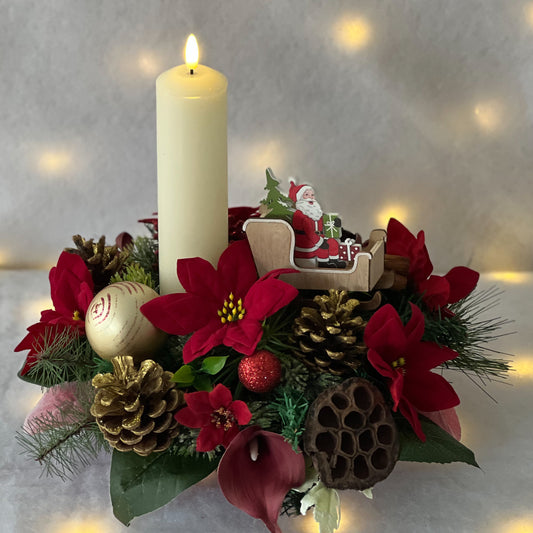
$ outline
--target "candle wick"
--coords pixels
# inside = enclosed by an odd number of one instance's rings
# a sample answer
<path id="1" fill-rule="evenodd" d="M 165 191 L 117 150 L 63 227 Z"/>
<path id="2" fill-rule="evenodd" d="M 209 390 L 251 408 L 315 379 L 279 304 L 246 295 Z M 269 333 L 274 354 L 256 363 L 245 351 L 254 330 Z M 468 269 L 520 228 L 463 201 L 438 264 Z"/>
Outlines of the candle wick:
<path id="1" fill-rule="evenodd" d="M 193 75 L 194 73 L 194 69 L 191 68 L 190 71 L 190 75 Z"/>

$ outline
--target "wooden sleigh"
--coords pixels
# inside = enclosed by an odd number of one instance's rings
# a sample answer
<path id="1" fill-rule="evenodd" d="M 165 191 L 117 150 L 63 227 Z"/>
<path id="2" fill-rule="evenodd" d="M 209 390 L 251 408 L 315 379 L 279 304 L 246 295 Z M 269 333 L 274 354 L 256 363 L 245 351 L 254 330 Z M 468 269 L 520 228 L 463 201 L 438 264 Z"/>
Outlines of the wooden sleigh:
<path id="1" fill-rule="evenodd" d="M 279 278 L 299 289 L 309 289 L 326 290 L 331 288 L 366 292 L 376 288 L 384 288 L 388 285 L 387 274 L 384 269 L 386 232 L 382 230 L 373 230 L 362 251 L 355 255 L 354 260 L 349 262 L 345 269 L 331 268 L 307 268 L 296 264 L 294 259 L 295 239 L 293 228 L 284 220 L 262 218 L 248 219 L 243 226 L 247 235 L 259 276 L 263 275 L 272 270 L 280 268 L 293 268 L 299 273 L 285 274 Z"/>

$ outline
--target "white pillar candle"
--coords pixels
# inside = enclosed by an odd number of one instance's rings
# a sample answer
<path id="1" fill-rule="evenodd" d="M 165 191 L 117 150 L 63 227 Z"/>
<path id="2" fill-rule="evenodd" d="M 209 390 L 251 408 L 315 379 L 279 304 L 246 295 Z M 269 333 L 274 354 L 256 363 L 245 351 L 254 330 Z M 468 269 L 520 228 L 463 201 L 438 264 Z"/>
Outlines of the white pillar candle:
<path id="1" fill-rule="evenodd" d="M 224 75 L 208 67 L 197 64 L 198 59 L 187 57 L 187 64 L 177 66 L 161 74 L 156 80 L 157 118 L 158 224 L 160 293 L 184 292 L 176 273 L 177 258 L 202 257 L 216 266 L 219 256 L 228 245 L 227 138 L 227 80 Z"/>

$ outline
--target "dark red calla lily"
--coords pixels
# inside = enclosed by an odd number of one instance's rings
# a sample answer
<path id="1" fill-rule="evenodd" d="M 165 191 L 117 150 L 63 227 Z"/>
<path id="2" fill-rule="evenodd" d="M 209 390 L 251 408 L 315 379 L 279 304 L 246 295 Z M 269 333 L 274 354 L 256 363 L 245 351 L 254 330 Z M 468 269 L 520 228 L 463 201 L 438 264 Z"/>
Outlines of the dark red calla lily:
<path id="1" fill-rule="evenodd" d="M 404 327 L 397 311 L 388 303 L 373 315 L 365 329 L 364 340 L 369 349 L 367 356 L 368 360 L 377 371 L 388 380 L 390 392 L 394 403 L 394 410 L 398 409 L 410 423 L 419 438 L 425 442 L 425 436 L 421 428 L 418 413 L 444 410 L 458 405 L 460 401 L 452 387 L 441 375 L 431 372 L 432 369 L 458 356 L 456 352 L 448 348 L 429 342 L 421 342 L 425 325 L 423 315 L 419 308 L 411 304 L 412 317 Z"/>
<path id="2" fill-rule="evenodd" d="M 258 280 L 254 261 L 248 242 L 243 240 L 232 244 L 224 251 L 219 260 L 217 270 L 206 260 L 199 258 L 178 260 L 177 267 L 178 278 L 187 292 L 183 294 L 171 294 L 158 297 L 143 305 L 140 310 L 156 327 L 170 334 L 179 335 L 194 333 L 183 349 L 183 359 L 186 364 L 205 354 L 214 347 L 221 344 L 228 346 L 245 355 L 252 355 L 263 334 L 262 322 L 294 299 L 298 293 L 297 289 L 286 283 L 276 279 L 279 275 L 296 271 L 291 269 L 280 269 L 270 272 Z"/>
<path id="3" fill-rule="evenodd" d="M 281 435 L 263 430 L 258 426 L 252 426 L 241 431 L 233 440 L 226 450 L 218 467 L 218 479 L 221 490 L 229 502 L 251 516 L 262 520 L 271 533 L 282 533 L 277 522 L 282 503 L 288 491 L 303 484 L 305 480 L 305 461 L 302 453 L 296 453 Z"/>
<path id="4" fill-rule="evenodd" d="M 227 447 L 239 432 L 239 425 L 245 425 L 250 422 L 252 415 L 246 404 L 239 400 L 233 401 L 230 389 L 219 383 L 211 392 L 202 391 L 191 393 L 187 393 L 183 396 L 188 406 L 181 409 L 175 415 L 176 420 L 182 425 L 193 428 L 201 428 L 197 441 L 196 451 L 205 452 L 213 450 L 219 445 Z"/>
<path id="5" fill-rule="evenodd" d="M 402 224 L 395 219 L 390 219 L 387 229 L 387 253 L 409 258 L 410 262 L 408 277 L 412 287 L 417 293 L 421 294 L 424 302 L 431 310 L 441 309 L 464 298 L 470 294 L 476 286 L 479 279 L 479 273 L 469 268 L 460 266 L 451 269 L 445 276 L 431 275 L 433 268 L 425 243 L 424 231 L 420 231 L 416 237 Z"/>

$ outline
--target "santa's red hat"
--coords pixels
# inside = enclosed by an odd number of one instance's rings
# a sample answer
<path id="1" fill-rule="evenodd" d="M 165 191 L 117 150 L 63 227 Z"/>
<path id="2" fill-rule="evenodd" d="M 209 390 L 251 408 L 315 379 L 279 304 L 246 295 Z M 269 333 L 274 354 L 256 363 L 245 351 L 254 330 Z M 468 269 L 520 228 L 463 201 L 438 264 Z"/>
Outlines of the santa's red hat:
<path id="1" fill-rule="evenodd" d="M 308 190 L 313 190 L 311 186 L 306 184 L 296 185 L 294 178 L 289 178 L 290 187 L 289 192 L 289 196 L 293 202 L 297 203 L 296 202 L 303 199 L 303 194 Z"/>

